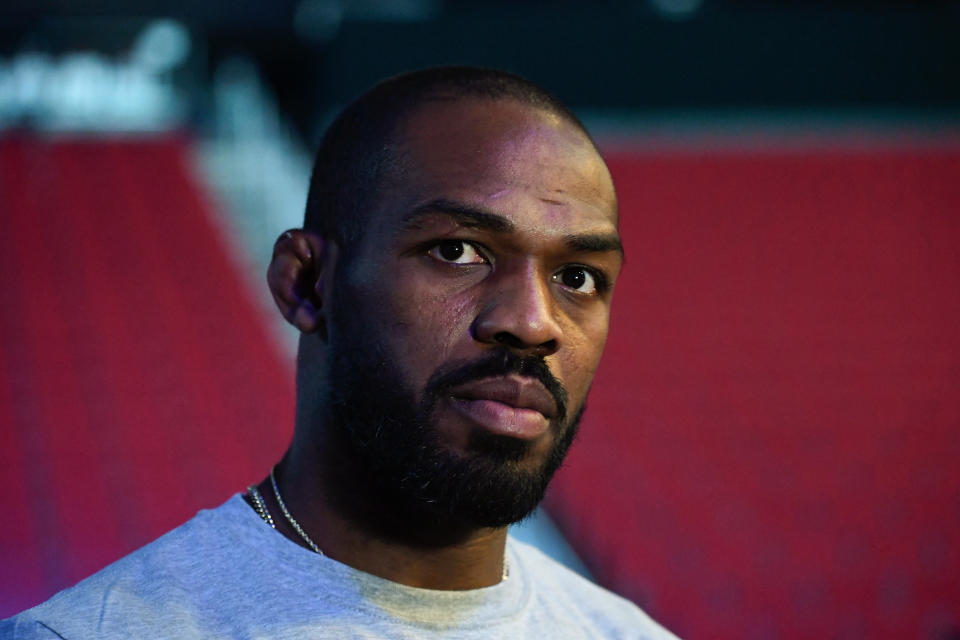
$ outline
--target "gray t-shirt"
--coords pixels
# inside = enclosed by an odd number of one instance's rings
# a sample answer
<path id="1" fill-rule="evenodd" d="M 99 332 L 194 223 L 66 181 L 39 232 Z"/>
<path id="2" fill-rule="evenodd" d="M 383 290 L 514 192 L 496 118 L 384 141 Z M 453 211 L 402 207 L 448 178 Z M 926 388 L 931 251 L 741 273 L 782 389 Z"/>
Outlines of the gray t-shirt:
<path id="1" fill-rule="evenodd" d="M 368 574 L 302 548 L 266 525 L 238 494 L 216 509 L 201 511 L 190 521 L 42 604 L 0 623 L 0 638 L 64 638 L 70 640 L 93 638 L 293 638 L 419 638 L 504 638 L 629 638 L 653 640 L 676 639 L 632 603 L 596 586 L 526 544 L 510 539 L 508 545 L 509 578 L 495 586 L 469 591 L 443 591 L 411 588 Z"/>

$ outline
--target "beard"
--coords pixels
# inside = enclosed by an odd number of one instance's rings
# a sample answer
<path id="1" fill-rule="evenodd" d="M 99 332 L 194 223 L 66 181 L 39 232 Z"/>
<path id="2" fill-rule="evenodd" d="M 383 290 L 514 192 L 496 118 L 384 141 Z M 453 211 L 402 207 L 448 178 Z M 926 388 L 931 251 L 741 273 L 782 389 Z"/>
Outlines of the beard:
<path id="1" fill-rule="evenodd" d="M 341 510 L 386 533 L 422 538 L 424 530 L 436 532 L 484 527 L 501 527 L 522 520 L 536 508 L 575 438 L 583 409 L 582 405 L 567 419 L 567 394 L 541 357 L 522 357 L 507 349 L 495 348 L 478 360 L 452 362 L 432 373 L 419 400 L 386 349 L 369 339 L 376 334 L 351 318 L 349 325 L 341 325 L 331 332 L 328 401 L 330 424 L 326 446 L 322 450 L 325 483 Z M 475 380 L 513 374 L 537 379 L 555 399 L 558 411 L 549 428 L 552 439 L 549 449 L 539 460 L 527 460 L 532 444 L 528 441 L 478 430 L 470 432 L 464 451 L 454 451 L 442 441 L 442 432 L 433 421 L 434 407 L 456 387 Z M 340 332 L 349 326 L 349 333 Z"/>

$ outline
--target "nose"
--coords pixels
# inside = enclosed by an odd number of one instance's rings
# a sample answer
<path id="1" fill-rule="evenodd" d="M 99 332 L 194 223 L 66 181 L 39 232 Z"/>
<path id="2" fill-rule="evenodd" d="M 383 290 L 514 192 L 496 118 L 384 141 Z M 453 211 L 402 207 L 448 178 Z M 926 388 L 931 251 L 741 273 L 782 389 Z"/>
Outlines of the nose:
<path id="1" fill-rule="evenodd" d="M 532 266 L 522 272 L 491 285 L 495 290 L 474 321 L 472 330 L 475 340 L 493 345 L 502 345 L 525 355 L 548 356 L 556 352 L 560 346 L 562 330 L 557 318 L 557 311 L 548 280 Z"/>

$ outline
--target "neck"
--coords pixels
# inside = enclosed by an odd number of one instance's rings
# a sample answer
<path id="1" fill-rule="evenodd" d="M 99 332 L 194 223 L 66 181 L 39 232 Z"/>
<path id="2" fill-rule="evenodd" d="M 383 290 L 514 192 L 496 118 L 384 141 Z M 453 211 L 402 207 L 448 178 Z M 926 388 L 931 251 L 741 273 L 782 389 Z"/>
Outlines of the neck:
<path id="1" fill-rule="evenodd" d="M 281 496 L 291 514 L 325 555 L 354 568 L 407 586 L 443 590 L 461 590 L 481 588 L 496 584 L 503 579 L 506 528 L 477 528 L 424 514 L 411 518 L 394 513 L 375 496 L 363 495 L 371 490 L 354 477 L 352 484 L 342 471 L 325 467 L 316 447 L 297 447 L 296 442 L 275 470 Z M 309 548 L 283 516 L 268 476 L 258 487 L 275 522 L 278 531 L 294 542 Z"/>

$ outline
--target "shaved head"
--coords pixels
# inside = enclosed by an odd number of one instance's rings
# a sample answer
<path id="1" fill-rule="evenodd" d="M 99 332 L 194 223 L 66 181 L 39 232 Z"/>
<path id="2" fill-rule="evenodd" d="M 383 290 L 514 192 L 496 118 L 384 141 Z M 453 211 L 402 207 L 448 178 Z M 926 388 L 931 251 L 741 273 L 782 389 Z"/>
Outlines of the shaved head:
<path id="1" fill-rule="evenodd" d="M 520 76 L 501 70 L 461 66 L 434 68 L 402 74 L 383 81 L 348 105 L 327 129 L 317 154 L 313 170 L 305 215 L 304 227 L 336 241 L 346 253 L 361 235 L 366 220 L 365 215 L 378 201 L 389 179 L 403 176 L 402 147 L 396 133 L 410 113 L 425 103 L 470 99 L 511 100 L 555 114 L 589 136 L 579 119 L 550 93 Z"/>

